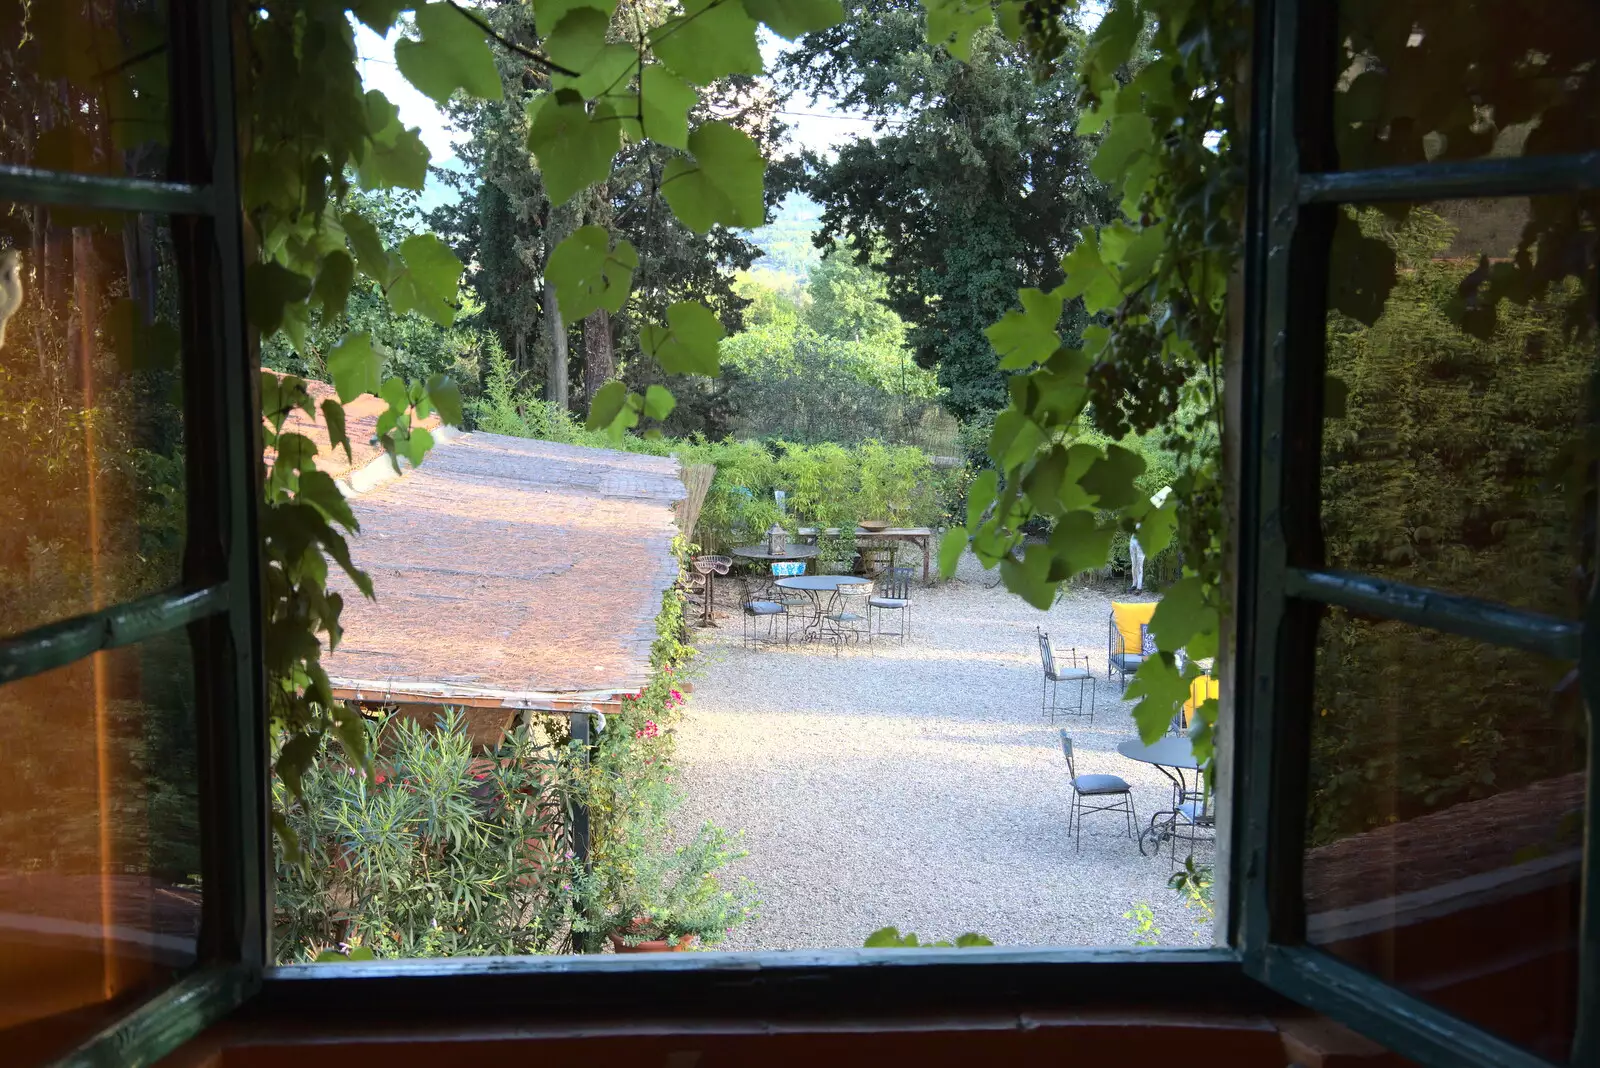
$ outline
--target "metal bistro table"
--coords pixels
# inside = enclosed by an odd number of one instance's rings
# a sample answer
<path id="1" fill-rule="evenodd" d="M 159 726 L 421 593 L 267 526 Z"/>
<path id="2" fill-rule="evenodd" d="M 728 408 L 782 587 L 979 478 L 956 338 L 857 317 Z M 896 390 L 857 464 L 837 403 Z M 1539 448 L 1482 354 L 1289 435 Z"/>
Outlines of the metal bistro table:
<path id="1" fill-rule="evenodd" d="M 777 579 L 775 585 L 781 588 L 804 592 L 810 597 L 813 607 L 812 618 L 807 622 L 803 631 L 803 640 L 814 640 L 820 638 L 824 607 L 821 594 L 825 592 L 830 593 L 829 606 L 837 601 L 840 587 L 870 584 L 872 580 L 861 576 L 843 575 L 812 575 Z"/>
<path id="2" fill-rule="evenodd" d="M 1198 824 L 1204 819 L 1206 800 L 1201 789 L 1201 767 L 1194 755 L 1191 740 L 1186 736 L 1169 736 L 1149 745 L 1136 738 L 1118 743 L 1117 750 L 1124 758 L 1155 765 L 1174 784 L 1173 808 L 1153 813 L 1148 828 L 1140 832 L 1138 843 L 1141 855 L 1155 855 L 1164 839 L 1173 837 L 1180 814 L 1180 806 L 1188 806 L 1197 818 L 1190 820 Z M 1150 853 L 1146 854 L 1146 838 L 1150 841 Z M 1189 783 L 1189 773 L 1193 773 L 1193 787 Z"/>
<path id="3" fill-rule="evenodd" d="M 783 552 L 775 554 L 769 552 L 767 545 L 751 545 L 730 549 L 731 555 L 752 564 L 767 565 L 771 563 L 805 561 L 813 559 L 818 555 L 819 549 L 815 544 L 791 543 Z M 767 568 L 760 581 L 760 590 L 770 589 L 772 576 Z M 745 598 L 747 602 L 752 599 L 750 578 L 748 573 L 744 576 Z"/>

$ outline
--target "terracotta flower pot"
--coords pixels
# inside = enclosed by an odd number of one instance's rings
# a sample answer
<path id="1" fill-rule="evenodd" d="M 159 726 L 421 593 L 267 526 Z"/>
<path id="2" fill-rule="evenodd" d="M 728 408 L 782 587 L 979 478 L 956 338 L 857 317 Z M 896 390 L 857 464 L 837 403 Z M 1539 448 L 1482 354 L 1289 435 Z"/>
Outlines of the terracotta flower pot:
<path id="1" fill-rule="evenodd" d="M 676 945 L 670 944 L 667 939 L 648 940 L 634 945 L 626 945 L 620 932 L 611 932 L 609 935 L 616 953 L 649 953 L 680 952 L 689 949 L 696 940 L 696 936 L 689 936 L 679 939 Z"/>

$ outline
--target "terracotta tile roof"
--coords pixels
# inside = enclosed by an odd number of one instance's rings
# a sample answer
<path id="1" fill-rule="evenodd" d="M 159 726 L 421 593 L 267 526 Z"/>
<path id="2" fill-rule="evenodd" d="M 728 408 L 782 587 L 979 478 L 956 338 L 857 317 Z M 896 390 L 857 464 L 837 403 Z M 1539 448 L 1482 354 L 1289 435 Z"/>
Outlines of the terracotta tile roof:
<path id="1" fill-rule="evenodd" d="M 362 532 L 351 540 L 352 557 L 374 580 L 378 601 L 362 598 L 341 575 L 330 579 L 345 597 L 343 642 L 323 663 L 341 694 L 368 697 L 550 708 L 562 695 L 631 693 L 645 684 L 662 594 L 678 577 L 670 545 L 676 531 L 674 503 L 685 495 L 677 460 L 473 432 L 439 444 L 419 468 L 351 499 Z"/>

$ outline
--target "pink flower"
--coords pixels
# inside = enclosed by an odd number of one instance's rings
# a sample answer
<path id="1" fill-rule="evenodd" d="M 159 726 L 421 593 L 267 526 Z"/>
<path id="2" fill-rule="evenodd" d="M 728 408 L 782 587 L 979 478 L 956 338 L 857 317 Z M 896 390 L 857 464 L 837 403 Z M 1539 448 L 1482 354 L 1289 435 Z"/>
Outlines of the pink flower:
<path id="1" fill-rule="evenodd" d="M 380 772 L 375 775 L 375 782 L 378 784 L 382 784 L 386 782 L 386 776 Z"/>

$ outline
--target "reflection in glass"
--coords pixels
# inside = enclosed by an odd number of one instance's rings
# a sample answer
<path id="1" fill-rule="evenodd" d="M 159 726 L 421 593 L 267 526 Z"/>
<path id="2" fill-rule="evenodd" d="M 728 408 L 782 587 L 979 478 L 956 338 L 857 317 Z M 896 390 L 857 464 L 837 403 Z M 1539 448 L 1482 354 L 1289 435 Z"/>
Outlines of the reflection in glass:
<path id="1" fill-rule="evenodd" d="M 1600 109 L 1594 108 L 1600 77 L 1593 58 L 1600 53 L 1600 7 L 1588 0 L 1345 0 L 1339 7 L 1333 116 L 1340 169 L 1351 169 L 1487 157 L 1576 153 L 1600 147 Z"/>
<path id="2" fill-rule="evenodd" d="M 177 330 L 179 296 L 170 237 L 165 221 L 145 216 L 110 215 L 91 224 L 66 226 L 46 207 L 0 205 L 0 255 L 0 313 L 4 313 L 4 334 L 0 341 L 0 453 L 7 472 L 0 487 L 0 637 L 177 585 L 180 575 L 185 512 L 182 422 Z"/>
<path id="3" fill-rule="evenodd" d="M 1555 1059 L 1565 1060 L 1573 1029 L 1586 772 L 1584 712 L 1572 665 L 1390 621 L 1373 621 L 1334 608 L 1321 621 L 1317 652 L 1304 884 L 1308 940 L 1388 981 Z"/>
<path id="4" fill-rule="evenodd" d="M 30 4 L 11 0 L 0 4 L 0 163 L 110 176 L 165 178 L 169 120 L 166 0 L 34 0 Z"/>
<path id="5" fill-rule="evenodd" d="M 0 746 L 5 772 L 0 778 L 0 1036 L 7 1064 L 36 1064 L 81 1041 L 137 997 L 164 984 L 195 960 L 200 914 L 198 805 L 193 673 L 186 635 L 179 631 L 134 647 L 115 650 L 0 687 Z"/>
<path id="6" fill-rule="evenodd" d="M 1564 247 L 1576 254 L 1559 259 L 1542 244 L 1523 261 L 1511 254 L 1532 216 L 1527 198 L 1343 209 L 1331 254 L 1330 312 L 1327 329 L 1328 415 L 1323 428 L 1322 522 L 1325 562 L 1330 566 L 1569 617 L 1578 615 L 1593 577 L 1595 535 L 1588 439 L 1593 432 L 1597 340 L 1593 322 L 1594 230 L 1584 215 L 1572 216 Z M 1545 198 L 1541 209 L 1554 218 L 1573 206 L 1570 200 Z"/>

